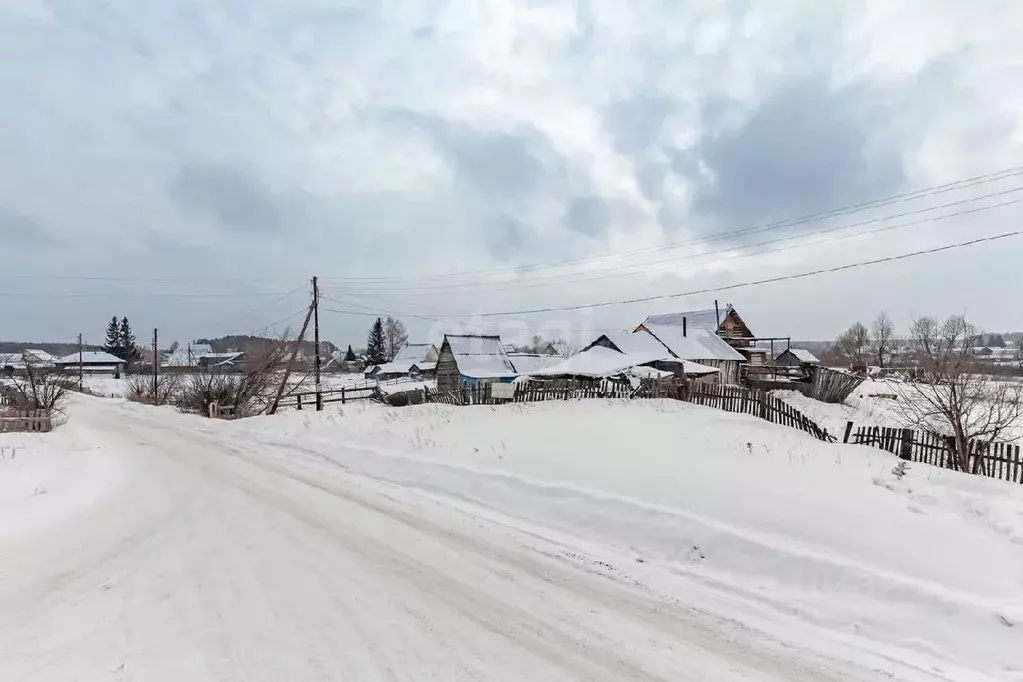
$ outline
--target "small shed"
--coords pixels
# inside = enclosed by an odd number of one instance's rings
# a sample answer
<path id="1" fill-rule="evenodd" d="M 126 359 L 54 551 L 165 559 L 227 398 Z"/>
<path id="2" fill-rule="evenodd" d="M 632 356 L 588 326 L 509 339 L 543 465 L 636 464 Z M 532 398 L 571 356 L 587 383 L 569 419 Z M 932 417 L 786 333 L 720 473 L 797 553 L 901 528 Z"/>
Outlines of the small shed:
<path id="1" fill-rule="evenodd" d="M 472 384 L 498 382 L 511 382 L 516 378 L 517 372 L 506 352 L 499 336 L 473 335 L 445 335 L 440 351 L 436 369 L 438 391 L 451 392 L 456 390 L 463 384 Z"/>
<path id="2" fill-rule="evenodd" d="M 801 367 L 820 364 L 820 360 L 809 351 L 804 349 L 789 348 L 776 356 L 775 361 L 776 365 L 792 367 Z"/>

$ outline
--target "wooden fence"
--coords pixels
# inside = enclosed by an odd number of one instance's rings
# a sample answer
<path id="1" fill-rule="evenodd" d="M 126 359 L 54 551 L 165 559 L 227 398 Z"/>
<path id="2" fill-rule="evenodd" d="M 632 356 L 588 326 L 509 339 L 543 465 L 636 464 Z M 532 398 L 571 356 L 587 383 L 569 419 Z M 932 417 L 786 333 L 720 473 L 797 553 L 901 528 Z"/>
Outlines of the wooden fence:
<path id="1" fill-rule="evenodd" d="M 696 384 L 689 390 L 687 399 L 695 404 L 718 408 L 727 411 L 753 415 L 770 422 L 803 431 L 824 442 L 835 442 L 835 438 L 798 410 L 785 402 L 765 392 L 734 386 L 710 384 Z"/>
<path id="2" fill-rule="evenodd" d="M 848 422 L 843 442 L 872 446 L 892 453 L 904 460 L 958 470 L 960 465 L 954 455 L 955 444 L 951 437 L 931 432 L 900 428 L 869 426 L 854 428 L 853 422 Z M 968 443 L 968 472 L 1016 483 L 1023 483 L 1023 458 L 1020 451 L 1020 446 L 1008 443 L 991 443 L 974 440 Z"/>
<path id="3" fill-rule="evenodd" d="M 379 398 L 379 390 L 376 384 L 362 385 L 355 387 L 343 387 L 339 389 L 321 390 L 323 404 L 336 403 L 344 404 L 352 401 L 375 399 Z M 306 408 L 315 409 L 316 401 L 316 391 L 305 391 L 284 396 L 279 407 L 292 407 L 299 410 Z"/>
<path id="4" fill-rule="evenodd" d="M 39 409 L 35 410 L 4 413 L 0 414 L 0 432 L 48 432 L 52 430 L 52 416 L 48 410 Z"/>
<path id="5" fill-rule="evenodd" d="M 594 398 L 627 398 L 634 397 L 635 390 L 627 383 L 608 380 L 593 381 L 563 380 L 531 381 L 527 383 L 511 384 L 490 383 L 476 384 L 464 384 L 454 391 L 448 392 L 427 391 L 427 401 L 457 405 L 492 405 L 499 404 Z"/>

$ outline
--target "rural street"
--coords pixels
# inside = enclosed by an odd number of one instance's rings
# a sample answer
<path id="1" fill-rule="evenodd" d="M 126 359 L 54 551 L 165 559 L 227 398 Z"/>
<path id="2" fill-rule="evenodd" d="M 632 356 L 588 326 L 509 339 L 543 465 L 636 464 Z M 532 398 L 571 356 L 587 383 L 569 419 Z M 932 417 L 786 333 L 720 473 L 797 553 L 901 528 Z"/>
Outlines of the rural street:
<path id="1" fill-rule="evenodd" d="M 273 447 L 246 433 L 195 417 L 113 401 L 77 399 L 67 427 L 116 454 L 119 483 L 85 511 L 41 533 L 16 537 L 0 547 L 0 658 L 4 682 L 35 680 L 528 680 L 797 680 L 880 679 L 882 675 L 857 663 L 831 659 L 686 604 L 685 594 L 665 595 L 616 573 L 606 560 L 566 544 L 572 539 L 426 491 L 353 472 L 312 449 Z"/>

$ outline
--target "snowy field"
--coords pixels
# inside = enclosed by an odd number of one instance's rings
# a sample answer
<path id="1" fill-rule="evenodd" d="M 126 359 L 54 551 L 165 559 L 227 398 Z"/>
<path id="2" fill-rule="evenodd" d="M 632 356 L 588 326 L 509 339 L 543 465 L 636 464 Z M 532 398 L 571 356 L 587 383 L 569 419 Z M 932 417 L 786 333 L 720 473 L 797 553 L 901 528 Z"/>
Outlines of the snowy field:
<path id="1" fill-rule="evenodd" d="M 84 381 L 85 387 L 95 395 L 103 398 L 123 397 L 126 389 L 126 378 L 116 379 L 111 376 L 85 376 Z M 367 379 L 360 373 L 358 374 L 323 374 L 321 382 L 324 389 L 339 389 L 343 386 L 347 388 L 373 386 L 378 385 L 375 380 Z M 307 377 L 303 374 L 295 374 L 292 382 L 301 387 L 302 391 L 314 391 L 314 381 L 311 375 Z M 392 385 L 406 381 L 412 381 L 410 379 L 384 381 L 383 384 Z"/>
<path id="2" fill-rule="evenodd" d="M 799 432 L 748 417 L 672 401 L 577 401 L 467 408 L 431 405 L 399 409 L 364 403 L 229 422 L 215 422 L 162 409 L 75 395 L 66 425 L 48 435 L 2 434 L 0 446 L 20 445 L 0 462 L 0 680 L 954 680 L 1023 680 L 1023 487 L 916 465 L 900 480 L 891 471 L 897 460 L 872 448 L 823 444 Z"/>

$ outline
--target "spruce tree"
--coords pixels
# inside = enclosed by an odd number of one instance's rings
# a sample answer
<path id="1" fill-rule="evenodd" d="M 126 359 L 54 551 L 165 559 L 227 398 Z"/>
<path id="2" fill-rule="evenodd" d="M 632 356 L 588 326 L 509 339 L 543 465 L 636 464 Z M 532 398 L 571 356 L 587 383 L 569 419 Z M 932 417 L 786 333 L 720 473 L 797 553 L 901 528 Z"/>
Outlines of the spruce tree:
<path id="1" fill-rule="evenodd" d="M 115 315 L 107 326 L 104 351 L 114 356 L 122 359 L 123 349 L 121 342 L 121 329 L 117 318 Z"/>
<path id="2" fill-rule="evenodd" d="M 387 362 L 387 357 L 384 328 L 383 323 L 381 318 L 377 318 L 370 331 L 367 342 L 367 360 L 370 365 L 379 365 Z"/>
<path id="3" fill-rule="evenodd" d="M 355 354 L 351 345 L 349 344 L 347 351 L 344 357 L 344 362 L 354 362 L 358 359 Z"/>
<path id="4" fill-rule="evenodd" d="M 128 318 L 124 317 L 121 321 L 120 326 L 120 341 L 122 354 L 119 357 L 129 364 L 134 364 L 140 360 L 141 354 L 137 346 L 136 339 L 130 327 Z"/>

